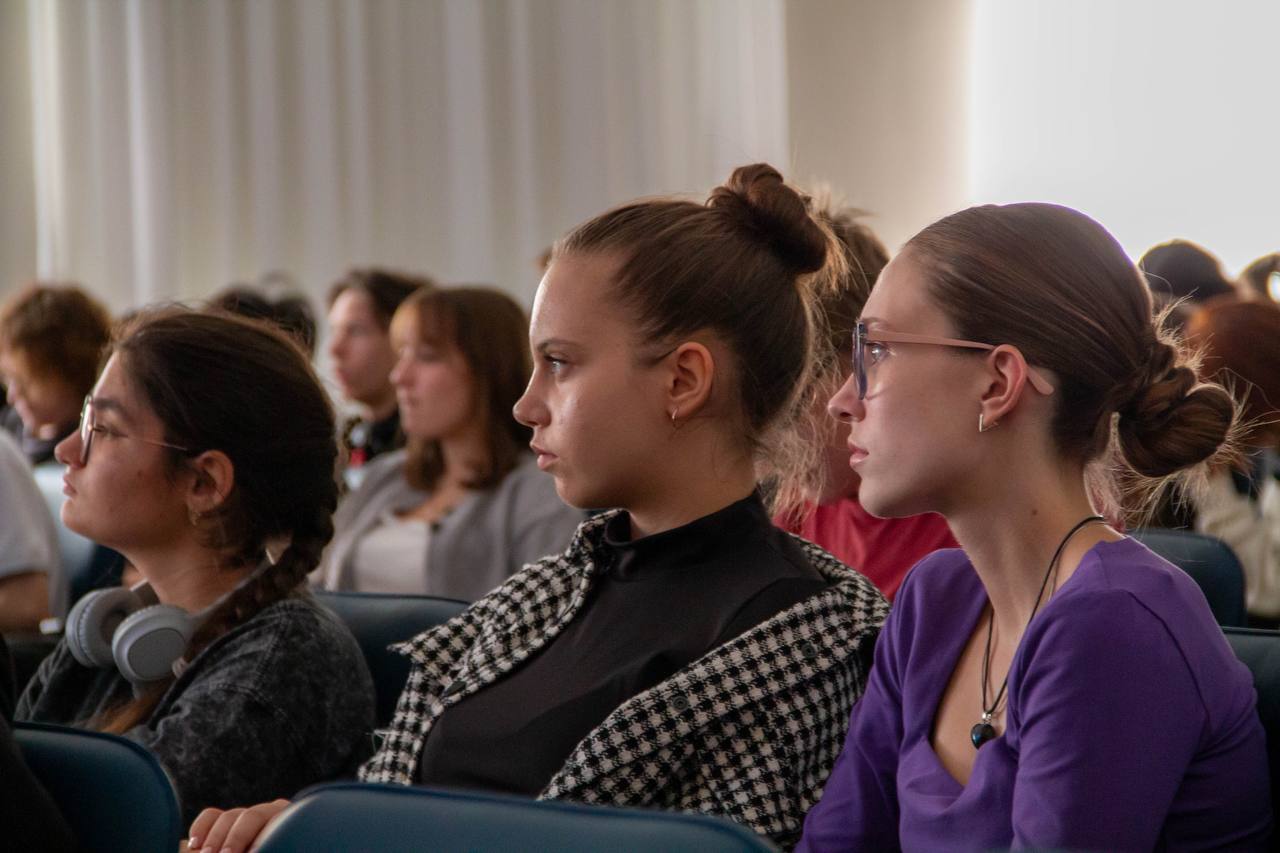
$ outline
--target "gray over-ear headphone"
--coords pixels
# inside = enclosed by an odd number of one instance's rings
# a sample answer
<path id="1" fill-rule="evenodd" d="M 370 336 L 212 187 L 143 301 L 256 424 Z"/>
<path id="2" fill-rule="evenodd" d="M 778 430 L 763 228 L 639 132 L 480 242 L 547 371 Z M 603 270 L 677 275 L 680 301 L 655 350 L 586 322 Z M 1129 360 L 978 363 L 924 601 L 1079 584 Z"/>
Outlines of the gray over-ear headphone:
<path id="1" fill-rule="evenodd" d="M 94 591 L 83 596 L 71 609 L 65 622 L 65 637 L 73 657 L 85 667 L 115 668 L 134 685 L 141 685 L 181 674 L 178 665 L 193 636 L 202 624 L 236 592 L 252 582 L 273 564 L 269 556 L 251 573 L 211 604 L 197 613 L 191 614 L 176 605 L 160 603 L 150 585 L 144 581 L 131 588 L 116 587 Z"/>
<path id="2" fill-rule="evenodd" d="M 89 592 L 74 605 L 67 617 L 65 633 L 69 649 L 76 660 L 84 666 L 100 668 L 116 667 L 125 678 L 138 685 L 160 680 L 174 673 L 174 665 L 181 657 L 195 632 L 212 611 L 213 606 L 193 615 L 174 605 L 159 603 L 150 586 L 144 582 L 130 588 L 117 587 Z"/>

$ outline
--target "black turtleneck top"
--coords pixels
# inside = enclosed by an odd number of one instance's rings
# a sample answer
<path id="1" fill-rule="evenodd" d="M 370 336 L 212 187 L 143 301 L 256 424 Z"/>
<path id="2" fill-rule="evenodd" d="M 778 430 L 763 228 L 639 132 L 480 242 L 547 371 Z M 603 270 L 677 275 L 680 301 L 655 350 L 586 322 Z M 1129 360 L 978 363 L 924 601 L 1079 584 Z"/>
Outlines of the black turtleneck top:
<path id="1" fill-rule="evenodd" d="M 828 584 L 789 537 L 773 525 L 759 497 L 755 494 L 682 527 L 631 541 L 629 517 L 623 512 L 608 522 L 597 555 L 602 571 L 579 612 L 556 638 L 508 676 L 443 711 L 428 734 L 418 768 L 419 783 L 529 795 L 538 795 L 562 766 L 576 745 L 622 703 L 667 679 L 708 652 L 825 588 Z"/>

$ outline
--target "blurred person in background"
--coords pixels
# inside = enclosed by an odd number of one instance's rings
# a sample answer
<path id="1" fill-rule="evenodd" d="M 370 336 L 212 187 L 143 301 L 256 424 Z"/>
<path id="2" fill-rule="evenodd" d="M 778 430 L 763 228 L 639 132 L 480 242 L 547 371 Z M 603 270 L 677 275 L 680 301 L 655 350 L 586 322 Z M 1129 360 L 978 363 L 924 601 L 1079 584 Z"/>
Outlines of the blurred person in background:
<path id="1" fill-rule="evenodd" d="M 1236 288 L 1223 272 L 1220 260 L 1205 248 L 1187 240 L 1175 239 L 1150 248 L 1138 262 L 1138 268 L 1143 272 L 1154 298 L 1154 308 L 1158 313 L 1171 305 L 1176 305 L 1164 321 L 1169 328 L 1181 329 L 1195 306 L 1213 298 L 1238 295 Z"/>
<path id="2" fill-rule="evenodd" d="M 1258 301 L 1280 302 L 1280 251 L 1262 256 L 1251 263 L 1240 273 L 1239 284 L 1242 298 Z"/>
<path id="3" fill-rule="evenodd" d="M 401 304 L 391 324 L 391 338 L 397 358 L 390 374 L 407 449 L 386 453 L 366 466 L 361 484 L 344 498 L 335 517 L 335 537 L 323 560 L 320 581 L 326 589 L 427 594 L 472 601 L 480 597 L 528 563 L 565 547 L 584 515 L 558 499 L 552 478 L 539 471 L 527 444 L 532 433 L 510 414 L 531 373 L 526 314 L 509 296 L 487 287 L 421 288 Z"/>
<path id="4" fill-rule="evenodd" d="M 209 300 L 208 307 L 226 311 L 253 319 L 266 320 L 278 326 L 300 344 L 309 357 L 314 358 L 317 329 L 315 314 L 310 302 L 301 292 L 294 280 L 285 273 L 277 271 L 263 276 L 257 284 L 234 284 L 224 289 Z"/>
<path id="5" fill-rule="evenodd" d="M 1235 552 L 1245 571 L 1246 604 L 1254 627 L 1280 627 L 1280 454 L 1280 315 L 1280 304 L 1214 300 L 1197 310 L 1187 322 L 1187 339 L 1202 349 L 1204 356 L 1199 373 L 1205 378 L 1225 384 L 1241 404 L 1247 429 L 1241 441 L 1242 458 L 1238 466 L 1219 466 L 1209 472 L 1204 490 L 1189 492 L 1190 524 L 1196 531 L 1220 538 Z"/>
<path id="6" fill-rule="evenodd" d="M 353 269 L 332 287 L 327 298 L 329 333 L 327 351 L 332 361 L 333 373 L 344 397 L 359 408 L 359 415 L 346 423 L 342 429 L 344 446 L 347 452 L 348 484 L 354 487 L 360 479 L 359 469 L 377 456 L 405 446 L 390 373 L 397 359 L 390 340 L 390 321 L 402 302 L 419 289 L 435 287 L 434 281 L 425 276 L 398 273 L 380 269 Z"/>
<path id="7" fill-rule="evenodd" d="M 76 429 L 82 403 L 93 385 L 111 329 L 111 317 L 103 306 L 76 285 L 37 282 L 14 294 L 0 306 L 0 371 L 12 412 L 5 426 L 15 433 L 29 462 L 34 465 L 52 461 L 55 444 Z"/>
<path id="8" fill-rule="evenodd" d="M 25 458 L 15 440 L 6 432 L 0 430 L 0 631 L 34 633 L 42 620 L 52 612 L 51 590 L 56 589 L 59 576 L 59 556 L 56 527 Z"/>
<path id="9" fill-rule="evenodd" d="M 856 209 L 836 206 L 825 188 L 815 193 L 815 214 L 830 226 L 846 254 L 847 270 L 834 289 L 820 296 L 819 366 L 814 387 L 809 440 L 821 448 L 814 461 L 814 470 L 799 508 L 778 517 L 779 525 L 826 549 L 846 564 L 861 571 L 891 600 L 911 566 L 936 549 L 958 547 L 944 519 L 935 513 L 903 518 L 878 518 L 868 513 L 858 501 L 859 475 L 850 467 L 847 446 L 849 425 L 830 416 L 826 408 L 827 399 L 845 382 L 852 368 L 849 353 L 853 332 L 869 292 L 889 259 L 886 249 L 872 230 L 859 220 L 866 214 Z M 791 503 L 785 495 L 781 502 Z"/>

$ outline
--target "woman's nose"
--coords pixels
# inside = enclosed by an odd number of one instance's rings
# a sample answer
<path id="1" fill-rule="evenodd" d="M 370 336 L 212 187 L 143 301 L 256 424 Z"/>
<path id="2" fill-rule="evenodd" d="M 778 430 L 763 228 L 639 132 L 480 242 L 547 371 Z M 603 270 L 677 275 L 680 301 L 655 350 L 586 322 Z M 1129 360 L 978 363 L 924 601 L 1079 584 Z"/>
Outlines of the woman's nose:
<path id="1" fill-rule="evenodd" d="M 865 415 L 865 407 L 863 402 L 859 397 L 856 378 L 851 374 L 828 402 L 827 409 L 829 414 L 839 420 L 846 422 L 853 422 L 860 421 Z"/>

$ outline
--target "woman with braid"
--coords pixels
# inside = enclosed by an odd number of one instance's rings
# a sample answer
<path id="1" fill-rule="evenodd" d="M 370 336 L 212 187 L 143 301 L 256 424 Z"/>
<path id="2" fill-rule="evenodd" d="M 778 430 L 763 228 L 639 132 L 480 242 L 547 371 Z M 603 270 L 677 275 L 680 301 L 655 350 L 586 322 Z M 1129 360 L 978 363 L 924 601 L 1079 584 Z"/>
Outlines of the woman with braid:
<path id="1" fill-rule="evenodd" d="M 145 579 L 136 587 L 100 591 L 80 600 L 68 616 L 67 635 L 34 676 L 18 705 L 17 718 L 121 733 L 151 749 L 168 771 L 188 820 L 210 804 L 257 801 L 291 794 L 304 786 L 353 771 L 373 722 L 373 689 L 361 652 L 349 632 L 308 594 L 303 583 L 332 535 L 337 450 L 330 403 L 301 350 L 281 332 L 236 317 L 169 310 L 140 315 L 120 330 L 92 394 L 85 402 L 80 429 L 58 445 L 55 455 L 66 467 L 62 520 L 70 529 L 121 551 Z"/>

